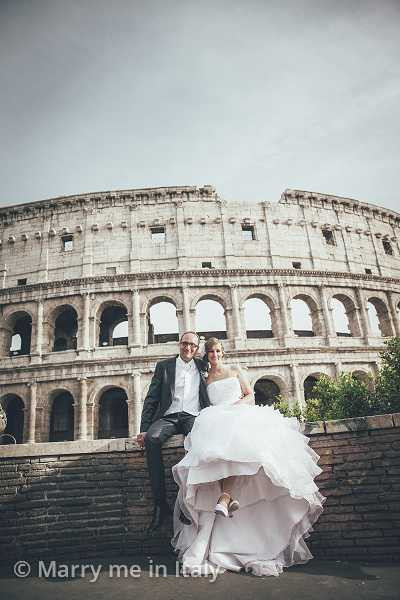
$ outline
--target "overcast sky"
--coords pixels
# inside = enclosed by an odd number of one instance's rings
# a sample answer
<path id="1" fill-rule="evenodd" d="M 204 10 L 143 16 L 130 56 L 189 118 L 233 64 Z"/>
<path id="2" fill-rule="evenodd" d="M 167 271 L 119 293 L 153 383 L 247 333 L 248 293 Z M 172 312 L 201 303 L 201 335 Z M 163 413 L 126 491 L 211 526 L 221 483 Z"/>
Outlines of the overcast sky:
<path id="1" fill-rule="evenodd" d="M 399 209 L 400 140 L 400 0 L 64 0 L 0 0 L 0 206 L 58 196 L 102 190 L 180 185 L 213 184 L 226 200 L 278 200 L 284 188 L 292 187 L 346 196 L 392 208 Z"/>

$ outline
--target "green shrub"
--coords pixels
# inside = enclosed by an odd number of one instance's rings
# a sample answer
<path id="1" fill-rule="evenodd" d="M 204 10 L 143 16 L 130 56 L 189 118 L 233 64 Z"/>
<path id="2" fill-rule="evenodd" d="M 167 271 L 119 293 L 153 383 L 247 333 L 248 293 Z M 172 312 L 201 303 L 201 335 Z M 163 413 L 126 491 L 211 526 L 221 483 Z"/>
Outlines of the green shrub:
<path id="1" fill-rule="evenodd" d="M 288 403 L 286 399 L 280 395 L 278 395 L 275 400 L 274 404 L 274 408 L 278 409 L 284 416 L 289 417 L 295 417 L 299 419 L 299 420 L 303 420 L 302 415 L 301 409 L 298 403 L 296 402 L 295 406 L 291 408 Z"/>
<path id="2" fill-rule="evenodd" d="M 306 402 L 306 407 L 302 411 L 298 404 L 290 408 L 286 399 L 281 396 L 277 397 L 274 405 L 284 416 L 293 417 L 307 421 L 330 420 L 400 412 L 400 338 L 391 338 L 385 342 L 385 348 L 381 353 L 381 366 L 375 381 L 372 375 L 365 381 L 361 381 L 349 373 L 342 373 L 336 380 L 323 375 L 318 379 L 312 390 L 312 395 Z"/>
<path id="3" fill-rule="evenodd" d="M 371 403 L 375 414 L 400 412 L 400 338 L 392 338 L 385 342 L 385 349 L 380 353 L 381 359 L 381 366 L 376 380 L 374 393 Z"/>
<path id="4" fill-rule="evenodd" d="M 317 419 L 329 420 L 334 419 L 340 419 L 363 416 L 371 413 L 371 409 L 370 398 L 371 394 L 369 385 L 361 381 L 349 373 L 343 373 L 335 380 L 323 375 L 319 378 L 312 391 L 312 397 L 307 401 L 305 409 L 303 413 L 306 420 Z"/>

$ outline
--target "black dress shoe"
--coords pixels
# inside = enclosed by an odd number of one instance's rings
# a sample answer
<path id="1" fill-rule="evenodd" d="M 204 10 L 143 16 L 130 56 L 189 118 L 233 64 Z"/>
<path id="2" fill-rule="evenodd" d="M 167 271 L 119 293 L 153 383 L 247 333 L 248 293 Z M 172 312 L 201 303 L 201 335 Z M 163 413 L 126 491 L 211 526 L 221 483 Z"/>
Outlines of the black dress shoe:
<path id="1" fill-rule="evenodd" d="M 185 514 L 184 514 L 181 509 L 179 517 L 179 519 L 182 523 L 186 525 L 190 525 L 192 524 L 191 520 L 187 518 Z"/>
<path id="2" fill-rule="evenodd" d="M 160 528 L 164 521 L 165 517 L 172 514 L 172 510 L 166 502 L 162 504 L 156 504 L 154 507 L 152 520 L 147 530 L 147 533 L 151 533 Z"/>

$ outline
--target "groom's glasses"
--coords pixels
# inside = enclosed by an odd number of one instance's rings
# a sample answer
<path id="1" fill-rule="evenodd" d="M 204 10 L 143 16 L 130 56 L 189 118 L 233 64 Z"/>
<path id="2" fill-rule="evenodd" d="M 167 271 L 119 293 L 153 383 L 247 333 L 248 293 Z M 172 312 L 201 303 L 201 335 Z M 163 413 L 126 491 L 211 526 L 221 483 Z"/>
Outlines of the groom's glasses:
<path id="1" fill-rule="evenodd" d="M 189 342 L 183 341 L 180 342 L 180 343 L 182 346 L 189 347 L 193 349 L 197 348 L 198 346 L 197 344 Z"/>

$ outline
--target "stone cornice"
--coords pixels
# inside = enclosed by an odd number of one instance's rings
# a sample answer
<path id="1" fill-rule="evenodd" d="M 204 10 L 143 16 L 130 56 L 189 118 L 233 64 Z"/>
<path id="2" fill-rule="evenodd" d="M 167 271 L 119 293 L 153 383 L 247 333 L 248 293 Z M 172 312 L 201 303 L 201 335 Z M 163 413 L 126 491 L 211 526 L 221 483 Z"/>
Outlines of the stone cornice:
<path id="1" fill-rule="evenodd" d="M 213 186 L 209 185 L 202 186 L 176 186 L 151 188 L 128 189 L 92 192 L 56 197 L 37 201 L 0 207 L 0 222 L 5 226 L 22 219 L 42 215 L 48 212 L 57 212 L 70 211 L 76 208 L 83 210 L 98 209 L 114 206 L 125 206 L 133 209 L 142 204 L 153 204 L 169 202 L 178 203 L 189 200 L 202 200 L 215 201 L 229 205 L 229 203 L 221 199 Z M 369 218 L 373 218 L 379 215 L 382 220 L 386 218 L 399 225 L 400 221 L 400 214 L 392 210 L 350 198 L 316 192 L 294 189 L 286 189 L 282 194 L 278 204 L 297 204 L 340 211 L 348 210 Z M 260 202 L 259 204 L 270 205 L 276 203 L 266 202 Z"/>
<path id="2" fill-rule="evenodd" d="M 382 219 L 384 216 L 391 218 L 398 223 L 400 222 L 400 214 L 392 210 L 369 203 L 350 198 L 315 192 L 295 189 L 286 189 L 283 193 L 279 202 L 282 204 L 291 204 L 295 203 L 306 206 L 320 207 L 336 210 L 344 210 L 349 207 L 358 214 L 372 218 L 379 214 Z"/>
<path id="3" fill-rule="evenodd" d="M 198 270 L 166 271 L 131 273 L 97 276 L 54 281 L 0 289 L 0 297 L 15 292 L 22 292 L 44 290 L 54 290 L 66 287 L 89 287 L 94 284 L 121 282 L 132 282 L 132 287 L 138 287 L 141 282 L 157 280 L 161 281 L 180 280 L 185 283 L 188 278 L 211 280 L 215 278 L 226 278 L 247 276 L 282 277 L 292 277 L 297 280 L 310 278 L 319 280 L 318 285 L 324 284 L 327 280 L 346 279 L 361 282 L 391 283 L 400 284 L 400 278 L 382 276 L 359 273 L 313 270 L 289 269 L 200 269 Z"/>
<path id="4" fill-rule="evenodd" d="M 5 226 L 8 221 L 14 221 L 18 218 L 36 216 L 47 211 L 70 210 L 75 206 L 81 209 L 90 208 L 94 205 L 99 208 L 116 205 L 120 207 L 124 204 L 134 207 L 138 204 L 146 203 L 171 202 L 178 202 L 184 200 L 194 200 L 198 199 L 219 201 L 218 196 L 214 187 L 210 185 L 200 186 L 182 186 L 151 188 L 117 190 L 97 192 L 58 197 L 10 206 L 0 207 L 0 218 Z"/>

